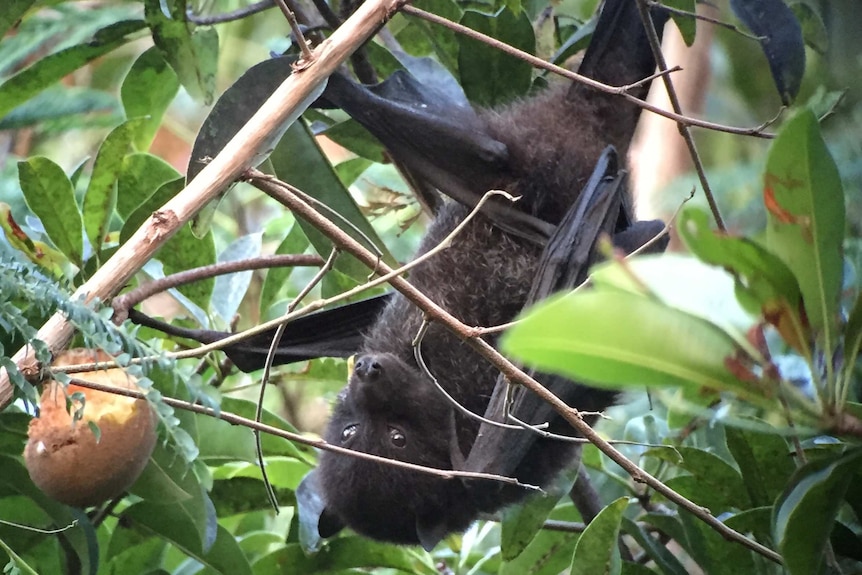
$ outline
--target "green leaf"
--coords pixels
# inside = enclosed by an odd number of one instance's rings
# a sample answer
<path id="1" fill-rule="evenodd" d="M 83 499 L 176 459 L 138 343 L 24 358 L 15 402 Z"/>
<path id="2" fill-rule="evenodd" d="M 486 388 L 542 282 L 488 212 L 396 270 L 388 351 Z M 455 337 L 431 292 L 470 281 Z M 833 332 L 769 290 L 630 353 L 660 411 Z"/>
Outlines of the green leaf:
<path id="1" fill-rule="evenodd" d="M 126 116 L 130 118 L 146 116 L 145 124 L 135 135 L 134 146 L 141 151 L 148 149 L 161 123 L 162 118 L 167 108 L 177 94 L 180 85 L 176 74 L 164 59 L 156 47 L 151 47 L 137 58 L 123 80 L 120 93 Z"/>
<path id="2" fill-rule="evenodd" d="M 38 126 L 41 133 L 51 133 L 79 128 L 113 126 L 122 119 L 119 105 L 114 96 L 103 91 L 88 88 L 53 85 L 20 105 L 0 119 L 0 130 L 18 129 L 28 127 Z"/>
<path id="3" fill-rule="evenodd" d="M 688 571 L 669 549 L 640 526 L 630 519 L 624 517 L 622 520 L 622 529 L 629 535 L 639 544 L 644 551 L 655 563 L 660 568 L 662 573 L 669 575 L 688 575 Z"/>
<path id="4" fill-rule="evenodd" d="M 700 519 L 685 511 L 680 511 L 679 518 L 685 530 L 685 536 L 682 543 L 689 553 L 701 567 L 704 573 L 712 575 L 738 575 L 742 573 L 757 573 L 754 567 L 753 554 L 748 549 L 737 543 L 726 539 L 714 529 L 706 524 Z"/>
<path id="5" fill-rule="evenodd" d="M 776 433 L 761 433 L 737 427 L 725 427 L 727 445 L 738 466 L 753 506 L 757 507 L 771 505 L 780 494 L 794 470 L 794 466 L 785 439 Z"/>
<path id="6" fill-rule="evenodd" d="M 438 26 L 417 18 L 406 19 L 406 24 L 403 29 L 396 33 L 396 37 L 405 51 L 411 54 L 426 55 L 432 52 L 443 65 L 455 75 L 458 69 L 459 35 L 443 26 Z M 463 11 L 456 1 L 448 0 L 418 0 L 413 3 L 416 7 L 455 22 L 460 21 Z"/>
<path id="7" fill-rule="evenodd" d="M 599 573 L 618 574 L 621 568 L 619 550 L 617 543 L 623 514 L 628 506 L 629 501 L 627 497 L 622 497 L 613 502 L 603 509 L 587 527 L 579 539 L 573 555 L 571 567 L 571 575 L 593 575 Z"/>
<path id="8" fill-rule="evenodd" d="M 32 65 L 16 74 L 0 85 L 0 117 L 4 116 L 13 109 L 92 60 L 104 55 L 138 37 L 135 33 L 145 27 L 144 21 L 130 20 L 115 23 L 97 32 L 91 41 L 65 49 L 40 59 Z"/>
<path id="9" fill-rule="evenodd" d="M 561 475 L 549 486 L 544 488 L 544 492 L 530 495 L 522 502 L 517 505 L 504 508 L 501 512 L 503 516 L 501 524 L 501 553 L 504 561 L 511 561 L 520 555 L 533 540 L 556 505 L 571 489 L 577 477 L 577 469 Z"/>
<path id="10" fill-rule="evenodd" d="M 331 219 L 333 223 L 366 247 L 370 241 L 382 251 L 384 261 L 395 265 L 395 260 L 388 251 L 347 190 L 341 183 L 337 175 L 315 140 L 303 122 L 295 122 L 287 131 L 271 154 L 270 159 L 277 176 L 313 197 L 341 216 L 337 217 L 325 209 L 322 214 Z M 364 282 L 369 270 L 351 256 L 344 254 L 336 259 L 334 268 L 357 281 Z M 324 258 L 331 252 L 331 242 L 312 226 L 302 220 L 298 220 L 301 227 L 316 251 Z M 354 227 L 362 234 L 355 232 Z"/>
<path id="11" fill-rule="evenodd" d="M 672 488 L 692 499 L 697 503 L 710 509 L 715 514 L 734 508 L 748 508 L 752 504 L 747 500 L 746 493 L 740 473 L 725 461 L 713 453 L 693 447 L 679 446 L 676 450 L 662 449 L 651 449 L 644 454 L 668 461 L 687 471 L 691 474 L 674 477 L 667 481 L 668 485 L 674 484 Z"/>
<path id="12" fill-rule="evenodd" d="M 847 380 L 851 377 L 857 358 L 862 350 L 862 292 L 860 292 L 857 297 L 844 328 L 844 333 L 845 357 L 844 368 L 847 373 Z"/>
<path id="13" fill-rule="evenodd" d="M 253 270 L 227 274 L 216 276 L 213 291 L 212 308 L 221 318 L 225 325 L 229 325 L 239 308 L 252 280 Z M 262 234 L 258 232 L 242 236 L 230 243 L 218 256 L 218 262 L 223 263 L 247 260 L 261 256 Z"/>
<path id="14" fill-rule="evenodd" d="M 284 573 L 306 573 L 329 572 L 359 567 L 383 567 L 418 575 L 439 575 L 429 554 L 415 548 L 401 547 L 380 543 L 357 537 L 343 537 L 332 541 L 315 555 L 307 556 L 298 544 L 290 544 L 263 557 L 254 563 L 254 575 L 280 575 Z"/>
<path id="15" fill-rule="evenodd" d="M 775 502 L 773 518 L 773 530 L 774 538 L 783 558 L 785 567 L 791 575 L 808 575 L 820 572 L 826 543 L 831 532 L 839 509 L 855 473 L 859 472 L 862 449 L 858 449 L 812 461 L 797 470 L 781 497 Z"/>
<path id="16" fill-rule="evenodd" d="M 196 100 L 202 100 L 206 106 L 211 104 L 214 96 L 219 46 L 217 32 L 211 27 L 197 27 L 186 19 L 186 0 L 172 0 L 165 3 L 170 9 L 170 17 L 162 11 L 162 0 L 145 0 L 144 4 L 146 21 L 152 32 L 153 40 L 165 59 L 171 66 L 188 93 Z"/>
<path id="17" fill-rule="evenodd" d="M 116 183 L 123 166 L 123 160 L 129 151 L 130 147 L 143 123 L 141 119 L 132 119 L 115 128 L 105 139 L 99 149 L 93 168 L 92 174 L 84 197 L 82 210 L 84 229 L 94 253 L 98 253 L 106 235 L 109 223 L 114 211 L 117 199 Z"/>
<path id="18" fill-rule="evenodd" d="M 719 390 L 728 390 L 749 398 L 768 396 L 771 390 L 758 391 L 753 385 L 737 380 L 725 366 L 725 361 L 737 352 L 733 339 L 717 327 L 701 319 L 666 306 L 649 298 L 620 291 L 596 291 L 553 298 L 537 306 L 503 336 L 502 348 L 508 353 L 546 371 L 564 375 L 599 386 L 613 387 L 626 386 L 683 386 L 697 393 L 713 393 Z"/>
<path id="19" fill-rule="evenodd" d="M 118 177 L 117 188 L 118 194 L 116 209 L 121 218 L 126 221 L 134 211 L 150 198 L 163 184 L 180 177 L 179 173 L 169 164 L 157 156 L 145 153 L 135 153 L 124 157 L 122 168 Z"/>
<path id="20" fill-rule="evenodd" d="M 491 107 L 507 103 L 527 93 L 530 88 L 532 80 L 532 69 L 531 65 L 484 43 L 459 34 L 458 39 L 459 49 L 458 60 L 461 82 L 465 92 L 471 102 L 482 107 Z M 466 11 L 461 19 L 460 24 L 483 33 L 512 46 L 532 54 L 535 49 L 535 38 L 532 26 L 525 12 L 513 13 L 505 8 L 494 15 L 473 11 Z"/>
<path id="21" fill-rule="evenodd" d="M 56 247 L 78 266 L 82 266 L 83 242 L 83 226 L 81 214 L 78 208 L 71 183 L 62 168 L 46 157 L 37 156 L 18 163 L 19 179 L 25 200 L 33 213 L 40 218 L 46 233 Z"/>
<path id="22" fill-rule="evenodd" d="M 270 456 L 285 456 L 292 457 L 304 462 L 308 465 L 313 465 L 313 458 L 309 457 L 310 448 L 299 446 L 286 439 L 268 434 L 262 434 L 261 441 L 264 453 Z M 227 411 L 246 418 L 253 419 L 257 408 L 255 403 L 247 400 L 230 397 L 222 397 L 221 406 L 223 410 Z M 295 427 L 285 420 L 269 411 L 264 409 L 261 423 L 298 434 Z M 220 422 L 225 425 L 230 425 L 225 422 Z"/>
<path id="23" fill-rule="evenodd" d="M 829 47 L 829 39 L 826 27 L 822 18 L 810 5 L 802 1 L 788 3 L 789 6 L 800 25 L 802 30 L 802 35 L 805 43 L 821 55 L 825 55 Z"/>
<path id="24" fill-rule="evenodd" d="M 782 128 L 770 150 L 764 182 L 764 201 L 767 208 L 767 225 L 766 236 L 768 249 L 780 257 L 794 273 L 800 286 L 808 319 L 825 354 L 830 357 L 834 348 L 843 273 L 843 245 L 845 214 L 843 189 L 837 168 L 821 136 L 817 120 L 811 111 L 802 110 Z"/>
<path id="25" fill-rule="evenodd" d="M 798 330 L 804 327 L 800 312 L 801 294 L 799 285 L 791 270 L 781 259 L 758 244 L 745 238 L 737 238 L 709 228 L 709 217 L 705 211 L 693 208 L 684 210 L 680 216 L 678 230 L 686 245 L 698 258 L 707 263 L 725 268 L 736 278 L 736 292 L 741 304 L 750 312 L 762 316 L 776 327 L 786 342 L 798 350 L 807 349 L 807 343 Z"/>

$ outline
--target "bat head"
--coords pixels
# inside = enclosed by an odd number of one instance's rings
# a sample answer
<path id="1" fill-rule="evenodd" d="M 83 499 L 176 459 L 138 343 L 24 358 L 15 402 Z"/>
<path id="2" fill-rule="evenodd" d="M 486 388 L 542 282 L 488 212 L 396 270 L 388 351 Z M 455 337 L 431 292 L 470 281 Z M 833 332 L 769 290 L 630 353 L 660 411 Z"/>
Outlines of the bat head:
<path id="1" fill-rule="evenodd" d="M 452 469 L 453 450 L 459 449 L 452 407 L 440 398 L 436 389 L 415 367 L 390 354 L 372 354 L 358 358 L 348 385 L 340 396 L 325 436 L 327 442 L 358 451 L 410 463 L 442 469 Z M 467 500 L 464 485 L 456 478 L 449 479 L 336 453 L 325 452 L 321 455 L 317 472 L 320 491 L 326 506 L 325 517 L 334 516 L 359 533 L 372 538 L 404 544 L 420 544 L 430 549 L 448 532 L 464 530 L 475 517 L 476 510 Z"/>

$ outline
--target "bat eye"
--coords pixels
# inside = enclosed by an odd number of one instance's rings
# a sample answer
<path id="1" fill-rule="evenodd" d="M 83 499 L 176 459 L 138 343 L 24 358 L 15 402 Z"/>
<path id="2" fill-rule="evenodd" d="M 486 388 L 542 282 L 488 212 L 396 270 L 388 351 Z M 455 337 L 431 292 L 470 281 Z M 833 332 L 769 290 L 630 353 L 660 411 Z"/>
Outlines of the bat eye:
<path id="1" fill-rule="evenodd" d="M 355 424 L 351 424 L 344 428 L 341 434 L 341 442 L 345 443 L 352 439 L 355 435 L 357 431 L 358 426 Z"/>
<path id="2" fill-rule="evenodd" d="M 406 437 L 402 432 L 394 428 L 390 428 L 389 432 L 390 440 L 393 446 L 400 448 L 404 448 L 407 442 Z"/>

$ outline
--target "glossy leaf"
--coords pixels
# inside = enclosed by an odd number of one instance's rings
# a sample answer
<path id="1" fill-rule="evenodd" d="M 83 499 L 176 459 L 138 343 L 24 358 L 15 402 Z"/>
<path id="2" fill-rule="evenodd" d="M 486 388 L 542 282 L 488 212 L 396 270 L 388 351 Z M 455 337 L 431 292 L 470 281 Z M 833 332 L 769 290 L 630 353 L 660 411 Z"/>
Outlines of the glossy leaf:
<path id="1" fill-rule="evenodd" d="M 753 555 L 748 549 L 738 544 L 730 544 L 722 535 L 699 519 L 686 511 L 681 511 L 679 517 L 684 529 L 684 538 L 680 542 L 701 567 L 705 573 L 712 575 L 738 575 L 742 573 L 756 573 Z"/>
<path id="2" fill-rule="evenodd" d="M 817 121 L 812 112 L 803 109 L 782 128 L 770 151 L 764 181 L 764 201 L 767 208 L 767 225 L 766 236 L 768 249 L 778 255 L 794 273 L 800 286 L 808 319 L 819 342 L 825 346 L 825 352 L 830 355 L 835 343 L 836 327 L 843 272 L 843 245 L 845 216 L 844 195 L 838 170 L 821 136 Z"/>
<path id="3" fill-rule="evenodd" d="M 725 461 L 716 455 L 705 450 L 679 445 L 675 450 L 663 449 L 651 449 L 644 454 L 667 461 L 686 471 L 691 475 L 680 475 L 667 480 L 668 485 L 692 499 L 697 503 L 710 509 L 716 514 L 732 508 L 747 508 L 751 506 L 740 473 Z"/>
<path id="4" fill-rule="evenodd" d="M 461 76 L 461 83 L 465 92 L 472 103 L 479 106 L 492 106 L 507 103 L 527 93 L 530 88 L 532 80 L 532 67 L 527 63 L 476 40 L 463 36 L 458 36 L 459 49 L 458 64 Z M 510 45 L 530 53 L 535 51 L 535 39 L 533 29 L 528 18 L 524 12 L 514 13 L 504 8 L 495 15 L 491 15 L 473 11 L 466 11 L 461 20 L 461 24 L 495 38 Z"/>
<path id="5" fill-rule="evenodd" d="M 639 525 L 630 519 L 623 517 L 621 525 L 623 530 L 637 542 L 642 547 L 644 551 L 661 570 L 661 572 L 667 575 L 688 575 L 688 571 L 671 551 Z"/>
<path id="6" fill-rule="evenodd" d="M 24 254 L 28 259 L 42 268 L 50 275 L 56 278 L 71 277 L 77 268 L 71 264 L 66 256 L 62 253 L 44 242 L 32 240 L 16 222 L 12 215 L 10 206 L 0 201 L 0 226 L 10 246 Z"/>
<path id="7" fill-rule="evenodd" d="M 797 471 L 782 495 L 775 504 L 773 518 L 773 534 L 786 568 L 791 575 L 807 575 L 818 573 L 824 557 L 824 549 L 837 514 L 854 474 L 859 470 L 862 459 L 862 448 L 851 451 L 811 461 Z"/>
<path id="8" fill-rule="evenodd" d="M 34 64 L 12 76 L 0 86 L 0 117 L 4 116 L 13 109 L 69 74 L 93 60 L 108 53 L 139 36 L 135 33 L 144 28 L 144 22 L 139 20 L 129 20 L 115 23 L 97 32 L 89 42 L 77 45 L 40 59 Z"/>
<path id="9" fill-rule="evenodd" d="M 620 561 L 619 550 L 616 544 L 624 511 L 628 508 L 629 500 L 625 497 L 616 500 L 602 510 L 587 527 L 579 539 L 573 555 L 571 567 L 571 575 L 591 575 L 597 573 L 604 573 L 611 574 L 620 572 Z"/>
<path id="10" fill-rule="evenodd" d="M 770 70 L 783 103 L 788 106 L 798 94 L 805 68 L 805 52 L 801 28 L 793 13 L 783 0 L 731 0 L 730 4 L 734 12 L 755 35 L 762 37 L 761 44 L 769 64 Z"/>
<path id="11" fill-rule="evenodd" d="M 737 380 L 725 366 L 725 360 L 734 356 L 736 347 L 731 337 L 710 323 L 642 296 L 619 291 L 594 291 L 555 298 L 537 306 L 520 322 L 507 331 L 502 340 L 502 347 L 508 353 L 546 371 L 557 373 L 596 385 L 609 387 L 632 386 L 640 388 L 645 385 L 660 387 L 672 385 L 684 386 L 698 393 L 711 393 L 717 390 L 729 390 L 746 397 L 769 396 L 772 390 L 757 391 L 753 386 Z"/>
<path id="12" fill-rule="evenodd" d="M 182 84 L 193 98 L 203 101 L 205 105 L 211 104 L 214 95 L 218 53 L 218 35 L 213 28 L 196 26 L 186 19 L 186 0 L 171 0 L 163 5 L 169 7 L 170 15 L 166 15 L 162 9 L 163 3 L 159 0 L 146 0 L 144 4 L 146 21 L 152 32 L 154 42 L 161 52 L 163 57 L 173 68 Z"/>
<path id="13" fill-rule="evenodd" d="M 221 318 L 225 325 L 229 325 L 238 311 L 251 282 L 253 271 L 249 270 L 219 276 L 215 278 L 212 302 L 213 309 Z M 236 239 L 224 249 L 217 259 L 219 263 L 239 261 L 255 258 L 261 256 L 262 242 L 262 234 L 256 233 L 246 235 Z"/>
<path id="14" fill-rule="evenodd" d="M 127 118 L 146 117 L 144 126 L 135 133 L 134 145 L 140 152 L 148 149 L 161 123 L 165 111 L 178 92 L 180 84 L 176 74 L 170 67 L 156 47 L 151 47 L 137 58 L 123 80 L 120 93 Z"/>
<path id="15" fill-rule="evenodd" d="M 676 25 L 686 45 L 691 47 L 695 40 L 697 20 L 693 16 L 696 12 L 696 0 L 670 0 L 663 3 L 665 5 L 683 12 L 686 12 L 692 15 L 681 14 L 677 12 L 672 12 L 671 17 Z"/>
<path id="16" fill-rule="evenodd" d="M 40 218 L 46 233 L 56 247 L 74 263 L 80 267 L 82 263 L 83 245 L 83 228 L 82 217 L 75 199 L 74 191 L 68 177 L 58 165 L 46 157 L 37 156 L 18 163 L 19 180 L 27 204 L 35 215 Z"/>

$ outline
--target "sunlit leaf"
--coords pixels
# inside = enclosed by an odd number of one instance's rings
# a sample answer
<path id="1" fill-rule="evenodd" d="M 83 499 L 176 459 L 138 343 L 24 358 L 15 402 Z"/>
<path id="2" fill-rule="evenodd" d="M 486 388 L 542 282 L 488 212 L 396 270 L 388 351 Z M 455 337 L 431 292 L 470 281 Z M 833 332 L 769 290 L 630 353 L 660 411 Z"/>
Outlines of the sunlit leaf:
<path id="1" fill-rule="evenodd" d="M 757 389 L 736 379 L 726 367 L 726 360 L 733 357 L 737 349 L 733 339 L 717 327 L 701 319 L 666 306 L 649 298 L 620 291 L 594 291 L 558 297 L 536 307 L 520 322 L 507 331 L 502 340 L 502 347 L 508 353 L 546 371 L 557 373 L 596 385 L 613 387 L 626 386 L 683 386 L 697 393 L 711 394 L 719 390 L 731 390 L 745 397 L 769 397 L 774 391 L 770 389 Z"/>
<path id="2" fill-rule="evenodd" d="M 386 567 L 407 573 L 419 575 L 439 575 L 429 555 L 416 548 L 394 546 L 376 542 L 355 536 L 335 539 L 318 553 L 310 556 L 306 555 L 298 544 L 291 544 L 259 559 L 254 565 L 254 575 L 280 575 L 284 573 L 304 573 L 329 572 L 356 567 Z"/>

